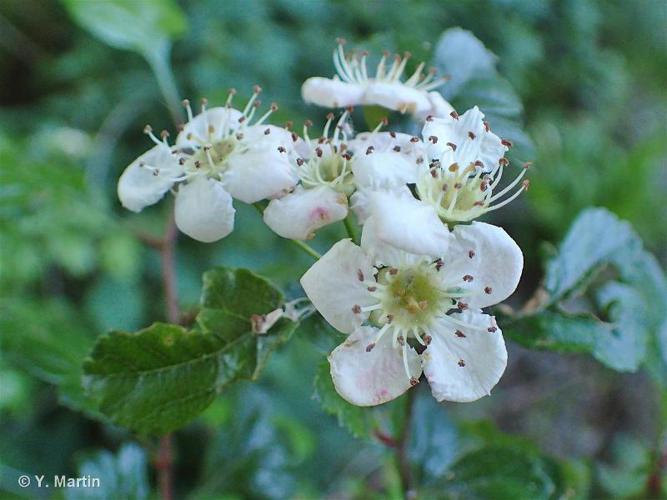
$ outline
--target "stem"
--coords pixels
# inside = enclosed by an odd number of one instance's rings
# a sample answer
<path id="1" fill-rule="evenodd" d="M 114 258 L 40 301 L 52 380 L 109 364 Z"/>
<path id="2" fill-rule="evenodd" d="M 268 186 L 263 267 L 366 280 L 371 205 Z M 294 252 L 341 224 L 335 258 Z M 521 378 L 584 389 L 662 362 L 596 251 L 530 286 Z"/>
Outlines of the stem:
<path id="1" fill-rule="evenodd" d="M 343 221 L 346 231 L 352 242 L 356 243 L 356 235 L 350 218 L 349 216 L 342 220 Z"/>
<path id="2" fill-rule="evenodd" d="M 413 489 L 413 480 L 410 462 L 407 454 L 407 450 L 410 440 L 413 409 L 415 398 L 416 390 L 411 390 L 407 392 L 407 397 L 403 427 L 401 433 L 397 440 L 396 447 L 396 458 L 398 463 L 399 473 L 406 500 L 412 498 L 416 495 Z"/>
<path id="3" fill-rule="evenodd" d="M 161 92 L 166 101 L 167 106 L 173 120 L 177 127 L 182 121 L 181 110 L 179 94 L 169 60 L 170 48 L 169 42 L 165 42 L 157 47 L 153 51 L 144 53 L 144 56 L 149 64 L 155 76 Z"/>
<path id="4" fill-rule="evenodd" d="M 165 233 L 160 249 L 162 261 L 162 278 L 164 295 L 165 299 L 166 315 L 169 322 L 176 324 L 180 322 L 180 312 L 178 302 L 175 273 L 175 246 L 177 231 L 174 219 L 174 211 L 170 210 Z"/>
<path id="5" fill-rule="evenodd" d="M 160 496 L 163 500 L 173 500 L 172 481 L 172 475 L 173 455 L 171 434 L 168 434 L 160 438 L 158 454 L 157 460 L 155 465 L 157 470 Z"/>

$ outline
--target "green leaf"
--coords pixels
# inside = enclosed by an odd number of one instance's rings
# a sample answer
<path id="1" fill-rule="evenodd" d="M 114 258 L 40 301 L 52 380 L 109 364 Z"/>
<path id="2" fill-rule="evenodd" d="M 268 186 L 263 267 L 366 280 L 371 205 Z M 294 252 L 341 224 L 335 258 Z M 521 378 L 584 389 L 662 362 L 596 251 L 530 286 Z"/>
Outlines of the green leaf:
<path id="1" fill-rule="evenodd" d="M 100 337 L 90 357 L 84 364 L 85 382 L 89 394 L 97 400 L 101 411 L 115 422 L 143 434 L 163 434 L 184 425 L 209 406 L 216 395 L 230 384 L 242 379 L 254 380 L 258 377 L 273 350 L 290 338 L 298 323 L 282 318 L 265 334 L 258 334 L 252 331 L 251 316 L 269 313 L 280 306 L 283 298 L 281 293 L 265 280 L 249 271 L 217 268 L 205 273 L 202 300 L 203 308 L 197 318 L 197 327 L 191 330 L 175 325 L 157 323 L 136 333 L 115 331 Z"/>
<path id="2" fill-rule="evenodd" d="M 76 22 L 106 44 L 116 48 L 135 51 L 143 54 L 152 53 L 156 47 L 164 44 L 181 36 L 187 30 L 187 21 L 178 4 L 173 0 L 98 0 L 94 1 L 84 0 L 63 0 L 64 5 Z"/>
<path id="3" fill-rule="evenodd" d="M 600 362 L 613 369 L 620 371 L 633 371 L 637 369 L 644 357 L 646 348 L 646 336 L 644 331 L 626 327 L 624 323 L 606 323 L 588 314 L 573 315 L 557 312 L 545 311 L 541 313 L 503 322 L 503 332 L 505 336 L 528 348 L 571 353 L 585 353 L 593 355 Z"/>
<path id="4" fill-rule="evenodd" d="M 323 409 L 328 413 L 337 417 L 339 425 L 344 426 L 354 436 L 359 438 L 371 436 L 376 426 L 372 408 L 364 408 L 353 405 L 344 400 L 336 391 L 330 373 L 329 363 L 325 358 L 319 366 L 315 381 L 315 393 L 320 402 Z"/>
<path id="5" fill-rule="evenodd" d="M 65 499 L 72 500 L 99 498 L 122 498 L 143 499 L 149 496 L 148 467 L 145 451 L 135 443 L 125 443 L 115 455 L 105 450 L 96 453 L 83 461 L 78 468 L 78 477 L 88 477 L 100 479 L 100 488 L 68 488 L 64 490 Z"/>

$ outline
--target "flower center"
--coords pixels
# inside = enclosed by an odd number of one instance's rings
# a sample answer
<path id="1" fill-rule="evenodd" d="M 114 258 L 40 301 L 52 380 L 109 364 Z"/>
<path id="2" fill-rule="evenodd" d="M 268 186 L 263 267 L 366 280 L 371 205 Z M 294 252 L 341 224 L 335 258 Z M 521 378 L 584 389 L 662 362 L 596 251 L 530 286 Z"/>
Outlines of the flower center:
<path id="1" fill-rule="evenodd" d="M 221 173 L 225 170 L 225 162 L 232 152 L 237 148 L 239 141 L 233 136 L 228 136 L 217 142 L 209 144 L 195 151 L 193 155 L 185 159 L 185 170 L 192 173 L 197 172 L 205 173 L 210 176 L 215 176 Z"/>

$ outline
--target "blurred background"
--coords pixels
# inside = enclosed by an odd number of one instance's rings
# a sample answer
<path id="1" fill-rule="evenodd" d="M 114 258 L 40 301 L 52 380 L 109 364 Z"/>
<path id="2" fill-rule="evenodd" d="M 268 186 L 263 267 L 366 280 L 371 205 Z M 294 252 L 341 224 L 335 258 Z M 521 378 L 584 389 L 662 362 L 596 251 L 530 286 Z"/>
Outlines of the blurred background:
<path id="1" fill-rule="evenodd" d="M 173 130 L 168 110 L 151 69 L 138 54 L 109 47 L 76 24 L 59 1 L 3 0 L 0 4 L 0 488 L 0 497 L 25 494 L 15 484 L 19 472 L 77 475 L 83 470 L 105 475 L 119 489 L 95 493 L 109 498 L 148 494 L 153 482 L 151 443 L 138 440 L 120 428 L 98 422 L 66 387 L 79 384 L 71 369 L 87 355 L 96 335 L 111 329 L 134 330 L 164 318 L 158 253 L 142 244 L 138 235 L 159 235 L 172 200 L 135 214 L 120 209 L 114 186 L 124 167 L 151 145 L 142 132 L 144 124 Z M 332 76 L 331 52 L 339 35 L 352 47 L 413 53 L 413 62 L 433 61 L 436 43 L 444 29 L 459 26 L 475 35 L 497 58 L 497 72 L 514 93 L 503 105 L 516 108 L 523 121 L 519 159 L 534 162 L 529 192 L 486 220 L 502 225 L 520 244 L 526 255 L 525 277 L 510 304 L 520 307 L 541 284 L 543 259 L 584 207 L 602 206 L 630 222 L 664 269 L 667 255 L 667 4 L 661 0 L 500 0 L 469 1 L 179 0 L 188 28 L 173 45 L 171 61 L 181 97 L 223 104 L 229 87 L 236 87 L 240 103 L 249 97 L 253 84 L 264 87 L 264 100 L 281 104 L 274 122 L 321 120 L 328 111 L 303 104 L 299 86 L 308 76 Z M 219 399 L 197 420 L 176 435 L 177 494 L 200 498 L 379 497 L 396 494 L 396 471 L 383 444 L 373 438 L 357 440 L 313 398 L 313 377 L 331 341 L 299 334 L 274 357 L 259 383 L 239 385 Z M 660 398 L 647 374 L 616 374 L 588 356 L 529 351 L 510 343 L 508 370 L 491 397 L 469 405 L 446 404 L 439 408 L 443 465 L 456 459 L 457 437 L 453 423 L 491 422 L 501 431 L 526 438 L 547 455 L 570 462 L 583 494 L 594 498 L 643 496 L 663 428 Z M 177 254 L 178 295 L 184 312 L 196 308 L 203 271 L 218 263 L 259 271 L 298 297 L 297 280 L 311 260 L 265 228 L 254 209 L 235 202 L 238 216 L 234 234 L 210 246 L 179 236 Z M 342 226 L 322 231 L 312 245 L 323 251 L 344 234 Z"/>

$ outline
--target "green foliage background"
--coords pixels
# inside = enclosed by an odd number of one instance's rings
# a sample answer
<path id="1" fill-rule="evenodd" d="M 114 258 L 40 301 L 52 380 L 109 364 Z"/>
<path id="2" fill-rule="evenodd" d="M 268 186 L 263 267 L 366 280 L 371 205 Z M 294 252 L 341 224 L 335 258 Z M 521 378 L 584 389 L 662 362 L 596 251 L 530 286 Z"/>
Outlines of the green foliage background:
<path id="1" fill-rule="evenodd" d="M 510 305 L 520 308 L 542 283 L 553 299 L 506 321 L 511 365 L 492 396 L 471 405 L 435 404 L 422 386 L 416 397 L 409 454 L 423 497 L 480 498 L 645 497 L 665 449 L 667 356 L 663 268 L 667 259 L 667 90 L 667 9 L 663 1 L 520 0 L 448 1 L 198 0 L 125 2 L 137 11 L 109 31 L 86 31 L 78 25 L 95 11 L 71 16 L 73 1 L 7 0 L 0 3 L 0 486 L 1 497 L 43 495 L 43 491 L 17 488 L 18 474 L 89 474 L 105 478 L 100 498 L 146 497 L 156 487 L 151 468 L 156 442 L 112 424 L 81 391 L 82 362 L 101 333 L 139 330 L 164 317 L 159 256 L 136 236 L 160 236 L 170 203 L 162 203 L 135 216 L 119 208 L 114 185 L 123 168 L 151 144 L 140 131 L 146 122 L 159 129 L 172 127 L 164 95 L 174 92 L 157 81 L 169 50 L 180 96 L 222 103 L 230 86 L 238 89 L 241 103 L 257 82 L 264 88 L 266 100 L 281 104 L 275 122 L 320 120 L 327 112 L 302 103 L 299 84 L 308 76 L 333 74 L 330 52 L 338 35 L 370 51 L 411 51 L 414 61 L 433 61 L 453 78 L 441 91 L 463 109 L 474 104 L 495 111 L 494 122 L 519 138 L 516 156 L 534 162 L 529 193 L 487 220 L 504 226 L 527 254 L 524 278 Z M 201 416 L 176 434 L 176 494 L 193 498 L 400 497 L 402 493 L 393 451 L 376 437 L 378 430 L 391 436 L 401 425 L 403 399 L 375 412 L 341 405 L 321 367 L 325 355 L 338 339 L 314 317 L 275 341 L 291 339 L 275 353 L 256 383 L 242 382 L 223 392 Z M 215 266 L 245 267 L 267 277 L 293 298 L 301 294 L 295 279 L 306 270 L 311 260 L 265 228 L 255 210 L 239 203 L 236 231 L 224 241 L 209 246 L 179 237 L 177 255 L 178 294 L 183 311 L 196 313 L 202 290 L 201 274 Z M 497 72 L 488 53 L 478 53 L 466 84 L 457 67 L 438 62 L 434 49 L 443 30 L 458 26 L 473 33 L 497 58 Z M 322 252 L 345 233 L 342 227 L 329 227 L 312 244 Z M 605 212 L 592 211 L 570 229 L 578 214 L 590 206 L 604 207 L 632 225 L 633 231 Z M 235 380 L 255 377 L 254 365 L 229 375 Z M 91 387 L 104 387 L 104 377 L 87 374 Z M 526 121 L 523 130 L 510 128 L 519 115 Z M 138 34 L 132 23 L 154 26 Z M 72 490 L 55 494 L 74 498 L 82 493 Z M 263 347 L 252 345 L 258 364 Z M 221 353 L 223 346 L 198 346 Z M 556 258 L 555 248 L 570 230 Z"/>

